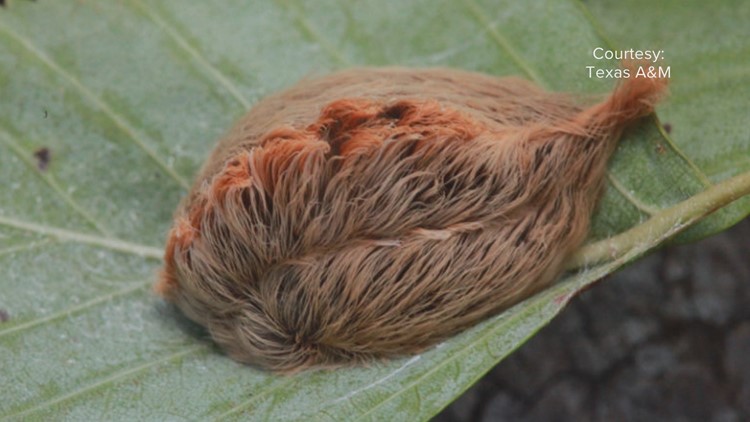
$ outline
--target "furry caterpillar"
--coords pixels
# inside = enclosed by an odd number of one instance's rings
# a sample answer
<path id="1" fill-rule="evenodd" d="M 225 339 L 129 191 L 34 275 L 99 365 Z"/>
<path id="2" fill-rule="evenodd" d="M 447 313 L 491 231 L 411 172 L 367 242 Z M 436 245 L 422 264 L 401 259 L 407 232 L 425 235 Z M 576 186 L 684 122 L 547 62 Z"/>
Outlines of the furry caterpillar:
<path id="1" fill-rule="evenodd" d="M 283 373 L 313 367 L 331 367 L 418 352 L 518 302 L 552 283 L 563 271 L 565 259 L 583 242 L 603 185 L 606 164 L 626 124 L 650 113 L 667 86 L 664 79 L 626 78 L 604 101 L 582 108 L 570 95 L 546 92 L 526 81 L 447 69 L 362 68 L 309 80 L 259 102 L 218 144 L 198 175 L 190 194 L 179 204 L 167 243 L 164 266 L 156 289 L 190 318 L 206 327 L 215 341 L 235 359 Z"/>

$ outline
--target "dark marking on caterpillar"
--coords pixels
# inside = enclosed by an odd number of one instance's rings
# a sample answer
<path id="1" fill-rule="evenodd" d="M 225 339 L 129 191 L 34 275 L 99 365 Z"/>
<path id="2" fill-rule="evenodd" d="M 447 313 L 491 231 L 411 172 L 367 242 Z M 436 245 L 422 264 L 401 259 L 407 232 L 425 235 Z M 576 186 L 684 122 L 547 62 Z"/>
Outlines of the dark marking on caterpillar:
<path id="1" fill-rule="evenodd" d="M 48 167 L 51 160 L 51 150 L 47 147 L 41 147 L 36 150 L 33 154 L 37 161 L 37 168 L 41 171 L 46 171 Z"/>
<path id="2" fill-rule="evenodd" d="M 602 189 L 607 162 L 626 126 L 650 112 L 667 87 L 664 79 L 631 78 L 622 80 L 608 97 L 592 105 L 581 105 L 574 95 L 546 92 L 525 80 L 446 69 L 362 68 L 305 81 L 256 104 L 217 145 L 195 180 L 191 193 L 179 204 L 167 242 L 164 267 L 155 289 L 191 319 L 208 328 L 212 337 L 233 359 L 281 372 L 292 372 L 311 367 L 336 367 L 420 352 L 549 286 L 564 270 L 564 262 L 583 242 Z"/>
<path id="3" fill-rule="evenodd" d="M 48 118 L 48 112 L 45 108 L 43 111 L 44 116 L 43 116 L 45 119 Z"/>
<path id="4" fill-rule="evenodd" d="M 45 147 L 41 147 L 36 150 L 33 155 L 36 159 L 37 167 L 42 172 L 46 171 L 48 167 L 51 160 L 51 152 L 49 148 Z"/>
<path id="5" fill-rule="evenodd" d="M 672 125 L 671 124 L 667 122 L 668 123 L 664 123 L 663 126 L 664 129 L 667 134 L 670 134 L 672 129 Z"/>
<path id="6" fill-rule="evenodd" d="M 0 309 L 0 324 L 9 320 L 9 316 L 8 312 L 4 309 Z"/>

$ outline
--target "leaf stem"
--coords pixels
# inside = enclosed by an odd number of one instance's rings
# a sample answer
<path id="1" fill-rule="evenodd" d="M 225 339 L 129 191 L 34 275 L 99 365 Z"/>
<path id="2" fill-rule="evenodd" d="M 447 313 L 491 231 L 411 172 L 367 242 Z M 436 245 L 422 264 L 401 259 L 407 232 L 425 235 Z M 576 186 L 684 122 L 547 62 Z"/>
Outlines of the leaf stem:
<path id="1" fill-rule="evenodd" d="M 738 175 L 721 182 L 686 200 L 659 212 L 647 221 L 613 237 L 583 246 L 568 260 L 567 269 L 586 267 L 618 258 L 639 244 L 644 243 L 651 243 L 655 245 L 674 235 L 715 211 L 750 193 L 750 171 Z"/>

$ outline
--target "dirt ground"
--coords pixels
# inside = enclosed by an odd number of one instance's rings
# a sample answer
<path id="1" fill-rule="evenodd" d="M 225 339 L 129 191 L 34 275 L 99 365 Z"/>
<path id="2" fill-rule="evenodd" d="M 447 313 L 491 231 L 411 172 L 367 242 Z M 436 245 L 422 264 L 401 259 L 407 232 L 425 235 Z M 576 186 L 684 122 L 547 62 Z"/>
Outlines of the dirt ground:
<path id="1" fill-rule="evenodd" d="M 611 276 L 575 299 L 563 313 L 531 340 L 498 366 L 434 419 L 439 422 L 466 421 L 703 421 L 737 422 L 750 420 L 750 219 L 746 219 L 727 231 L 697 243 L 663 249 Z"/>

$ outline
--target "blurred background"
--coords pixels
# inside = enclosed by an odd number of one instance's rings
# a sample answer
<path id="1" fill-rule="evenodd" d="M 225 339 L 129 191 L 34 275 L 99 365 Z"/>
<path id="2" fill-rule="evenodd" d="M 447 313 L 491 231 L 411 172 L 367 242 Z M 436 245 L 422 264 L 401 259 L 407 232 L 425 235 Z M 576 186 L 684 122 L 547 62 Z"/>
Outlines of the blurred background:
<path id="1" fill-rule="evenodd" d="M 746 219 L 726 232 L 690 245 L 667 247 L 610 276 L 573 300 L 560 316 L 494 369 L 433 420 L 442 422 L 463 421 L 704 421 L 738 422 L 750 419 L 750 220 Z"/>

